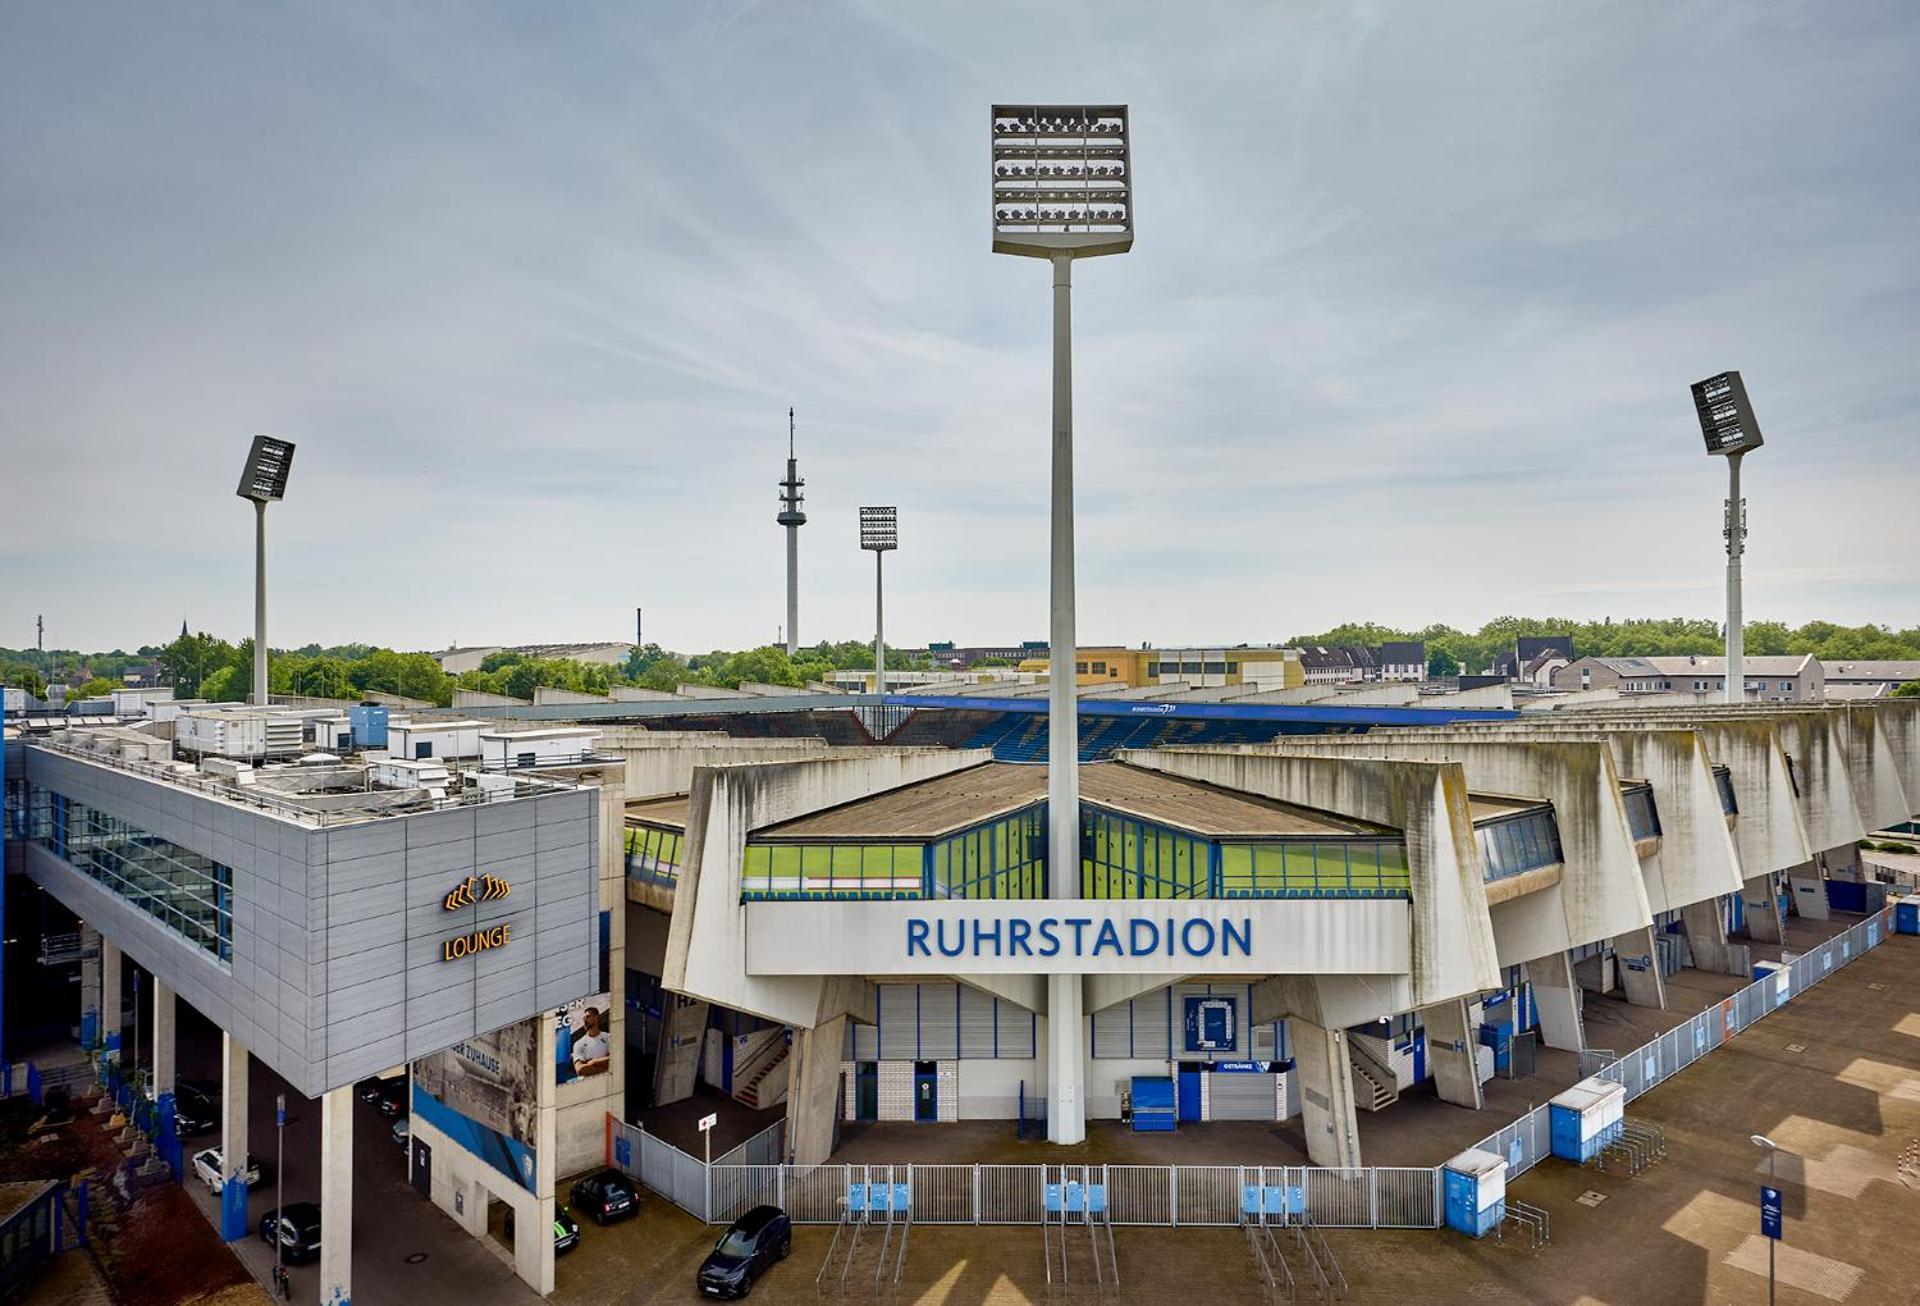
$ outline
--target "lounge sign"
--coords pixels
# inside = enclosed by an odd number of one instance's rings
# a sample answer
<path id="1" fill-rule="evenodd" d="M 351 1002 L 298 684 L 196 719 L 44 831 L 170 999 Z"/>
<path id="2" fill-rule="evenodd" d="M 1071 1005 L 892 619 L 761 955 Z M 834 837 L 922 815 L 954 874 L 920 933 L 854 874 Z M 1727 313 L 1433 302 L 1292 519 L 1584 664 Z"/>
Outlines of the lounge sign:
<path id="1" fill-rule="evenodd" d="M 489 874 L 466 877 L 443 898 L 443 908 L 448 911 L 462 910 L 482 902 L 504 899 L 511 894 L 511 882 Z M 465 958 L 507 944 L 511 938 L 510 923 L 500 923 L 443 940 L 442 961 L 448 961 Z"/>
<path id="2" fill-rule="evenodd" d="M 1294 973 L 1405 974 L 1412 960 L 1409 904 L 1403 899 L 1235 900 L 1055 900 L 771 901 L 744 903 L 746 972 L 753 975 L 879 975 L 1073 973 L 1234 974 Z"/>

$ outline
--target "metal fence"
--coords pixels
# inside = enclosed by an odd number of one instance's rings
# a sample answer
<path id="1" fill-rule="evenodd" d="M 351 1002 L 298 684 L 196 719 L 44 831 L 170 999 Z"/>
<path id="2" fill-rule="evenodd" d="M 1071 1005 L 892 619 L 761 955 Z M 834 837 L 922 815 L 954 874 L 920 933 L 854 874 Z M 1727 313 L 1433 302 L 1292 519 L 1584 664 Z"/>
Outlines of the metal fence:
<path id="1" fill-rule="evenodd" d="M 1443 1223 L 1442 1169 L 1435 1167 L 1200 1166 L 991 1164 L 783 1165 L 784 1126 L 778 1123 L 717 1159 L 711 1167 L 635 1127 L 610 1120 L 611 1162 L 648 1187 L 708 1223 L 728 1223 L 763 1202 L 783 1207 L 796 1223 L 831 1224 L 846 1217 L 848 1195 L 854 1185 L 904 1185 L 908 1192 L 908 1219 L 927 1224 L 1036 1225 L 1043 1222 L 1046 1185 L 1068 1178 L 1105 1185 L 1109 1222 L 1123 1226 L 1234 1226 L 1243 1222 L 1254 1193 L 1272 1218 L 1271 1194 L 1280 1190 L 1286 1219 L 1339 1228 L 1439 1228 Z M 1877 914 L 1646 1044 L 1619 1056 L 1596 1052 L 1581 1069 L 1621 1083 L 1630 1102 L 1882 941 L 1891 923 Z M 1544 1105 L 1483 1139 L 1474 1146 L 1507 1158 L 1511 1180 L 1551 1154 L 1549 1112 Z"/>
<path id="2" fill-rule="evenodd" d="M 1793 959 L 1782 969 L 1766 974 L 1705 1011 L 1638 1048 L 1600 1064 L 1588 1064 L 1583 1053 L 1583 1071 L 1622 1084 L 1629 1102 L 1661 1083 L 1813 985 L 1881 943 L 1890 929 L 1890 916 L 1883 912 L 1861 921 L 1843 933 Z M 1474 1145 L 1478 1148 L 1507 1158 L 1509 1181 L 1550 1154 L 1548 1107 L 1544 1105 Z"/>

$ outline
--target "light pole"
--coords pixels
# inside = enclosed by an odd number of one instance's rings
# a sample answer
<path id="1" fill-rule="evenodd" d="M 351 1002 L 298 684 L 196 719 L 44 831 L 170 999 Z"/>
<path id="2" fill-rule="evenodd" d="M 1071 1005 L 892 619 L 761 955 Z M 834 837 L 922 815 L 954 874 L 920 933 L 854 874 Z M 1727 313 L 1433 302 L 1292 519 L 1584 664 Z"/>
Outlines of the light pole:
<path id="1" fill-rule="evenodd" d="M 992 110 L 992 251 L 1050 260 L 1052 270 L 1053 336 L 1049 702 L 1049 895 L 1055 899 L 1080 897 L 1080 825 L 1078 808 L 1075 580 L 1073 490 L 1071 322 L 1071 260 L 1129 251 L 1133 241 L 1129 116 L 1125 105 L 995 105 Z M 1083 997 L 1079 975 L 1048 976 L 1048 1139 L 1059 1144 L 1079 1144 L 1085 1137 Z"/>
<path id="2" fill-rule="evenodd" d="M 1743 455 L 1765 443 L 1738 371 L 1728 371 L 1695 383 L 1690 388 L 1708 454 L 1728 458 L 1729 492 L 1724 509 L 1723 530 L 1728 558 L 1726 578 L 1726 658 L 1725 701 L 1731 705 L 1744 702 L 1744 639 L 1742 605 L 1742 559 L 1747 531 L 1745 501 L 1741 493 L 1740 473 Z"/>
<path id="3" fill-rule="evenodd" d="M 892 506 L 863 507 L 859 509 L 861 549 L 874 552 L 876 561 L 876 625 L 874 643 L 875 682 L 874 693 L 884 695 L 884 655 L 882 566 L 884 553 L 897 548 L 897 508 Z"/>
<path id="4" fill-rule="evenodd" d="M 281 1284 L 285 1273 L 280 1222 L 284 1217 L 284 1128 L 286 1116 L 286 1098 L 283 1092 L 276 1095 L 276 1158 L 275 1173 L 276 1183 L 275 1262 L 274 1280 L 277 1287 Z M 244 1156 L 238 1159 L 228 1158 L 230 1173 L 242 1174 L 246 1173 L 246 1160 Z"/>
<path id="5" fill-rule="evenodd" d="M 254 436 L 236 494 L 253 502 L 256 510 L 256 548 L 254 656 L 252 698 L 255 708 L 268 705 L 268 661 L 266 627 L 266 510 L 269 503 L 283 498 L 294 451 L 293 443 L 266 436 Z"/>
<path id="6" fill-rule="evenodd" d="M 1763 1195 L 1763 1234 L 1767 1237 L 1768 1249 L 1769 1279 L 1768 1304 L 1772 1306 L 1775 1300 L 1775 1244 L 1780 1236 L 1777 1223 L 1770 1229 Z M 1749 1141 L 1766 1152 L 1768 1160 L 1768 1188 L 1777 1200 L 1778 1192 L 1775 1182 L 1775 1159 L 1779 1149 L 1771 1139 L 1764 1135 L 1752 1134 Z"/>

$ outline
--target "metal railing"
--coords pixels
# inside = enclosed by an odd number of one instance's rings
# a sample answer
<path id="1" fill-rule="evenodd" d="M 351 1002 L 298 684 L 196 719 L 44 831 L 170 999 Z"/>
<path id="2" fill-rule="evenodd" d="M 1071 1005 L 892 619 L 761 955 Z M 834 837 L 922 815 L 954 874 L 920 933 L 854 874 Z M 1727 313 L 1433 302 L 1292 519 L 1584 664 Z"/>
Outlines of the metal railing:
<path id="1" fill-rule="evenodd" d="M 1582 1071 L 1623 1085 L 1628 1103 L 1668 1079 L 1823 978 L 1882 943 L 1891 928 L 1891 912 L 1882 911 L 1795 958 L 1783 969 L 1767 974 L 1679 1026 L 1641 1046 L 1602 1064 L 1582 1064 Z M 1507 1159 L 1509 1182 L 1550 1154 L 1549 1108 L 1543 1105 L 1473 1145 Z"/>
<path id="2" fill-rule="evenodd" d="M 838 1224 L 844 1217 L 852 1184 L 905 1183 L 911 1222 L 928 1224 L 1037 1225 L 1045 1223 L 1045 1164 L 783 1164 L 784 1125 L 780 1122 L 717 1159 L 711 1167 L 634 1126 L 609 1120 L 610 1163 L 707 1223 L 728 1223 L 758 1203 L 782 1206 L 796 1224 Z M 1325 1228 L 1434 1229 L 1444 1225 L 1443 1170 L 1438 1167 L 1282 1167 L 1111 1165 L 1104 1167 L 1108 1223 L 1117 1226 L 1236 1226 L 1244 1224 L 1247 1186 L 1287 1191 L 1285 1223 L 1300 1225 L 1318 1286 L 1344 1291 L 1323 1236 L 1314 1231 Z M 1655 1087 L 1805 989 L 1884 941 L 1892 915 L 1885 911 L 1858 924 L 1641 1047 L 1617 1057 L 1599 1052 L 1583 1070 L 1623 1084 L 1628 1102 Z M 1474 1145 L 1507 1159 L 1509 1182 L 1551 1154 L 1549 1109 L 1542 1105 Z M 1666 1155 L 1666 1141 L 1659 1127 L 1638 1119 L 1625 1128 L 1619 1159 L 1636 1171 Z M 1547 1214 L 1509 1197 L 1509 1215 L 1536 1249 L 1548 1242 Z"/>

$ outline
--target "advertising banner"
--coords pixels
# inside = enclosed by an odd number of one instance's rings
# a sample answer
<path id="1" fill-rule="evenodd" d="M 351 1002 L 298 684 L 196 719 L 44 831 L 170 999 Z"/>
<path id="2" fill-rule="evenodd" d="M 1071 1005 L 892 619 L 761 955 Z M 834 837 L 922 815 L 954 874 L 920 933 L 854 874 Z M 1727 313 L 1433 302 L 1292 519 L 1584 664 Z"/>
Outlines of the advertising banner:
<path id="1" fill-rule="evenodd" d="M 610 1054 L 609 1014 L 610 994 L 602 993 L 567 1004 L 556 1011 L 555 1064 L 556 1084 L 607 1074 Z"/>
<path id="2" fill-rule="evenodd" d="M 530 1019 L 460 1043 L 414 1063 L 413 1110 L 416 1115 L 532 1192 L 536 1189 L 535 1122 L 537 1106 L 536 1056 L 538 1025 Z"/>

